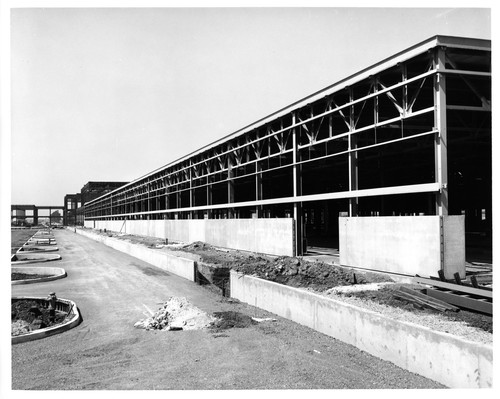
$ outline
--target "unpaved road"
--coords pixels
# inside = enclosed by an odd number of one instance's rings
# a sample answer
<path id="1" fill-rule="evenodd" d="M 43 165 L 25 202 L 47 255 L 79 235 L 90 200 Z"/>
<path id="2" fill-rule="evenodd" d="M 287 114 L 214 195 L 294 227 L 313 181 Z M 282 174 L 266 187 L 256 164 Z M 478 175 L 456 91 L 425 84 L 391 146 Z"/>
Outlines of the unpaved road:
<path id="1" fill-rule="evenodd" d="M 275 316 L 247 305 L 231 302 L 202 287 L 67 230 L 56 230 L 55 234 L 62 259 L 52 264 L 66 269 L 68 277 L 57 281 L 12 287 L 12 295 L 45 296 L 52 290 L 60 297 L 75 300 L 83 317 L 83 322 L 77 327 L 64 333 L 40 340 L 12 346 L 12 390 L 157 389 L 282 389 L 443 388 L 439 384 L 399 368 L 334 339 L 279 317 L 276 322 L 266 322 L 239 329 L 231 329 L 216 333 L 206 330 L 170 332 L 141 330 L 133 327 L 135 322 L 143 318 L 146 307 L 154 311 L 170 296 L 186 297 L 192 304 L 209 313 L 232 310 L 252 316 L 263 317 Z"/>

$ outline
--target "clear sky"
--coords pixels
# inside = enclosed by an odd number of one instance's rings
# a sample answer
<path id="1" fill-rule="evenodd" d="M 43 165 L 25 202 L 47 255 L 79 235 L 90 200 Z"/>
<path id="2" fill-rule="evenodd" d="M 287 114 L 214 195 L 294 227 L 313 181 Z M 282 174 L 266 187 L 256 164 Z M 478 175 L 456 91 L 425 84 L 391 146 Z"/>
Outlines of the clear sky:
<path id="1" fill-rule="evenodd" d="M 464 8 L 451 9 L 431 8 L 208 8 L 118 8 L 48 9 L 24 8 L 11 10 L 11 115 L 12 204 L 62 205 L 65 194 L 78 192 L 87 181 L 130 181 L 237 130 L 283 107 L 436 34 L 491 39 L 490 9 Z"/>

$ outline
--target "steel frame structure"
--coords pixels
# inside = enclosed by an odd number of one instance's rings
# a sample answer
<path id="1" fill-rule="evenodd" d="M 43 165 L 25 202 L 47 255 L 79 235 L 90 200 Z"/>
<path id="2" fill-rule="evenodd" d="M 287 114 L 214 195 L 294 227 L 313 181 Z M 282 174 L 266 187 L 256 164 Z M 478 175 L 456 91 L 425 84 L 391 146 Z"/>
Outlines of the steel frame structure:
<path id="1" fill-rule="evenodd" d="M 29 205 L 25 205 L 11 204 L 11 221 L 17 220 L 16 221 L 20 220 L 33 219 L 33 224 L 38 226 L 38 219 L 41 218 L 49 219 L 49 224 L 52 224 L 52 219 L 62 220 L 64 213 L 64 206 L 43 206 Z M 39 215 L 39 210 L 46 210 L 50 211 L 48 215 Z M 61 211 L 61 214 L 57 216 L 52 216 L 52 211 Z M 32 215 L 26 215 L 25 213 L 27 211 L 32 212 Z M 24 213 L 21 216 L 16 213 L 20 211 Z"/>
<path id="2" fill-rule="evenodd" d="M 287 209 L 280 216 L 295 218 L 298 243 L 302 228 L 302 207 L 305 202 L 343 199 L 348 201 L 348 215 L 357 216 L 360 198 L 405 194 L 428 193 L 433 194 L 434 204 L 430 214 L 447 215 L 449 211 L 448 156 L 449 115 L 454 113 L 467 120 L 462 128 L 453 131 L 473 140 L 478 133 L 488 136 L 491 144 L 491 123 L 477 122 L 471 126 L 466 115 L 475 115 L 473 119 L 491 119 L 491 45 L 489 41 L 475 39 L 435 36 L 285 108 L 213 143 L 85 204 L 85 220 L 270 217 L 274 206 L 283 206 Z M 410 154 L 400 178 L 391 180 L 391 170 L 403 167 L 401 162 L 387 167 L 388 181 L 371 182 L 371 166 L 364 169 L 362 165 L 375 165 L 371 159 L 390 149 L 397 154 Z M 421 160 L 411 157 L 412 152 L 428 148 Z M 426 173 L 412 172 L 413 167 L 418 168 L 421 161 Z M 458 95 L 448 95 L 456 85 Z"/>

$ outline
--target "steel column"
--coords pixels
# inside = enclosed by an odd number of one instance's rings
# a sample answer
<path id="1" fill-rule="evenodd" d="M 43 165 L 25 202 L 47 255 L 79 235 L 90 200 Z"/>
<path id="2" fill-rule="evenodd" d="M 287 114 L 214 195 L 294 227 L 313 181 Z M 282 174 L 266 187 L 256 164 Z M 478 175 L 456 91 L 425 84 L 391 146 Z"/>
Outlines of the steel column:
<path id="1" fill-rule="evenodd" d="M 234 182 L 233 178 L 234 174 L 233 169 L 233 156 L 232 154 L 228 154 L 227 158 L 228 162 L 228 167 L 227 190 L 227 200 L 228 204 L 230 204 L 234 203 Z M 234 208 L 228 208 L 228 218 L 233 218 L 234 216 Z"/>
<path id="2" fill-rule="evenodd" d="M 256 167 L 255 184 L 255 199 L 258 201 L 263 199 L 262 182 L 262 166 L 258 160 L 255 163 Z M 258 218 L 262 217 L 263 209 L 262 205 L 257 205 L 256 208 L 256 214 Z"/>
<path id="3" fill-rule="evenodd" d="M 207 205 L 212 205 L 212 178 L 211 176 L 207 176 L 206 181 L 207 181 L 206 192 L 206 199 Z M 207 209 L 207 215 L 208 219 L 211 219 L 212 217 L 212 211 L 211 209 Z"/>
<path id="4" fill-rule="evenodd" d="M 293 128 L 292 131 L 293 177 L 293 197 L 296 198 L 302 195 L 302 166 L 299 162 L 300 155 L 298 149 L 297 128 Z M 303 224 L 302 203 L 294 200 L 294 216 L 293 214 L 295 225 L 295 255 L 297 256 L 302 255 L 308 249 L 304 247 L 303 243 L 305 236 L 305 230 Z M 292 115 L 292 124 L 296 124 L 296 114 L 295 111 Z"/>
<path id="5" fill-rule="evenodd" d="M 354 191 L 358 190 L 358 170 L 357 161 L 358 155 L 356 150 L 357 144 L 357 136 L 351 133 L 355 130 L 355 125 L 354 104 L 349 107 L 349 124 L 348 147 L 349 151 L 348 156 L 349 189 L 349 191 Z M 358 212 L 358 197 L 350 197 L 349 200 L 349 217 L 357 216 Z M 352 88 L 349 88 L 349 101 L 352 102 L 354 101 Z"/>
<path id="6" fill-rule="evenodd" d="M 435 67 L 438 72 L 435 76 L 434 81 L 435 127 L 438 132 L 435 137 L 435 178 L 440 188 L 436 196 L 436 214 L 440 216 L 444 216 L 448 215 L 448 181 L 447 158 L 447 130 L 446 107 L 446 76 L 439 71 L 445 69 L 445 48 L 437 48 L 435 55 Z"/>

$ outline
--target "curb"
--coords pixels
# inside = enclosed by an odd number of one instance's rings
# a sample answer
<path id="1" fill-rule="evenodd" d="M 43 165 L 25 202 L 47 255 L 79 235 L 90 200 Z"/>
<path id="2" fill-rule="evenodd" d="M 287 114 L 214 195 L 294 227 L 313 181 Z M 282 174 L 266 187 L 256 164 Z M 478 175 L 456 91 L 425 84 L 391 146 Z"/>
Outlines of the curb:
<path id="1" fill-rule="evenodd" d="M 56 254 L 42 254 L 38 253 L 37 255 L 45 255 L 45 257 L 42 257 L 37 259 L 36 257 L 31 259 L 23 260 L 11 261 L 11 266 L 21 265 L 35 263 L 47 262 L 61 260 L 62 258 L 60 255 Z M 50 258 L 46 256 L 51 255 Z"/>
<path id="2" fill-rule="evenodd" d="M 11 266 L 11 272 L 16 272 L 28 274 L 32 274 L 47 275 L 47 277 L 42 277 L 34 279 L 16 280 L 11 280 L 11 285 L 33 284 L 36 283 L 52 281 L 56 280 L 61 279 L 67 276 L 65 269 L 61 268 L 49 267 L 45 267 L 15 266 Z"/>

